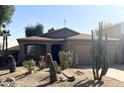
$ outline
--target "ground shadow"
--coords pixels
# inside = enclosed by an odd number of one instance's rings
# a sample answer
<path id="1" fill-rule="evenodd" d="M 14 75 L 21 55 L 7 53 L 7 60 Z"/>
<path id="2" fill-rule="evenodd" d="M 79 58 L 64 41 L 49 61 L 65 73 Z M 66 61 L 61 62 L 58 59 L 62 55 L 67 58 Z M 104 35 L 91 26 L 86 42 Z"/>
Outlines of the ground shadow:
<path id="1" fill-rule="evenodd" d="M 45 80 L 49 78 L 51 76 L 48 76 L 44 78 L 45 79 L 40 80 L 40 82 Z"/>
<path id="2" fill-rule="evenodd" d="M 124 71 L 124 64 L 114 64 L 109 66 L 111 67 L 109 68 L 112 68 Z"/>
<path id="3" fill-rule="evenodd" d="M 28 75 L 30 74 L 26 72 L 27 73 L 24 73 L 15 77 L 16 80 L 19 80 L 27 76 Z"/>
<path id="4" fill-rule="evenodd" d="M 6 70 L 10 70 L 9 69 L 8 67 L 0 67 L 0 71 Z"/>
<path id="5" fill-rule="evenodd" d="M 105 83 L 102 81 L 98 83 L 95 83 L 94 80 L 87 80 L 89 81 L 85 80 L 82 80 L 80 81 L 75 84 L 74 83 L 74 87 L 99 87 L 103 85 Z M 84 83 L 84 81 L 85 81 L 85 82 Z"/>
<path id="6" fill-rule="evenodd" d="M 38 87 L 45 87 L 54 83 L 50 82 L 47 82 L 47 83 L 41 85 L 35 86 Z"/>
<path id="7" fill-rule="evenodd" d="M 1 74 L 0 75 L 1 76 L 3 76 L 9 74 L 9 72 Z"/>
<path id="8" fill-rule="evenodd" d="M 83 64 L 84 65 L 78 65 L 80 66 L 74 68 L 83 69 L 91 69 L 92 68 L 91 65 L 87 65 Z"/>

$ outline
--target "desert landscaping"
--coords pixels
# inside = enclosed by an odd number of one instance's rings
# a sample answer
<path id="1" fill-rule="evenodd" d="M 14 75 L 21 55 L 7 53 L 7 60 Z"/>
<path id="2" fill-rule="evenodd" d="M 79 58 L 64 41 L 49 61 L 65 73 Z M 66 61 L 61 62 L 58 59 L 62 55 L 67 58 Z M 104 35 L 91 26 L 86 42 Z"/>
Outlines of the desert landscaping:
<path id="1" fill-rule="evenodd" d="M 29 75 L 27 74 L 27 70 L 25 68 L 21 67 L 17 67 L 17 71 L 13 73 L 9 73 L 9 70 L 3 70 L 1 69 L 0 73 L 0 77 L 7 78 L 7 77 L 11 77 L 15 78 L 16 86 L 17 87 L 122 87 L 124 86 L 124 82 L 122 82 L 118 80 L 105 76 L 102 81 L 101 84 L 94 83 L 93 78 L 92 72 L 89 70 L 85 68 L 78 69 L 74 68 L 76 69 L 68 69 L 63 71 L 63 73 L 64 73 L 70 76 L 75 76 L 75 81 L 71 82 L 68 81 L 66 77 L 61 74 L 56 75 L 58 76 L 58 81 L 57 81 L 53 83 L 48 82 L 50 81 L 49 72 L 48 74 L 49 69 L 38 70 L 38 68 L 36 67 L 34 72 L 33 73 Z"/>
<path id="2" fill-rule="evenodd" d="M 27 12 L 31 12 L 31 15 L 28 16 L 23 16 L 26 20 L 22 19 L 13 19 L 18 23 L 13 23 L 14 25 L 9 27 L 14 29 L 9 29 L 8 25 L 12 23 L 12 16 L 20 16 L 20 9 L 25 10 L 26 6 L 2 5 L 0 5 L 0 37 L 2 37 L 0 44 L 0 87 L 124 87 L 124 79 L 123 81 L 124 67 L 124 22 L 116 24 L 108 23 L 103 22 L 105 21 L 99 21 L 97 28 L 92 28 L 91 32 L 81 33 L 84 29 L 80 31 L 74 30 L 70 26 L 66 26 L 66 21 L 64 18 L 64 27 L 59 28 L 57 27 L 47 28 L 47 31 L 44 31 L 44 27 L 51 27 L 50 21 L 52 13 L 46 16 L 50 15 L 50 18 L 47 24 L 44 23 L 44 25 L 39 22 L 35 24 L 30 21 L 30 25 L 27 20 L 31 16 L 33 17 L 28 20 L 35 20 L 35 17 L 43 18 L 39 14 L 35 14 L 36 10 L 35 9 L 33 13 L 30 9 L 26 12 L 22 14 L 28 13 Z M 10 35 L 16 41 L 17 45 L 10 45 L 13 47 L 8 47 L 9 43 Z M 42 9 L 42 5 L 37 7 L 33 6 L 32 8 Z M 21 32 L 15 27 L 18 27 L 17 24 L 18 24 L 21 30 L 25 30 Z M 10 30 L 14 30 L 17 31 L 14 33 L 10 33 Z M 63 10 L 62 14 L 66 14 Z M 79 22 L 75 24 L 83 24 Z M 17 13 L 16 9 L 19 11 Z M 87 26 L 91 25 L 89 23 Z M 82 17 L 78 20 L 82 19 Z M 14 34 L 16 37 L 15 39 Z M 74 19 L 76 18 L 71 18 Z"/>

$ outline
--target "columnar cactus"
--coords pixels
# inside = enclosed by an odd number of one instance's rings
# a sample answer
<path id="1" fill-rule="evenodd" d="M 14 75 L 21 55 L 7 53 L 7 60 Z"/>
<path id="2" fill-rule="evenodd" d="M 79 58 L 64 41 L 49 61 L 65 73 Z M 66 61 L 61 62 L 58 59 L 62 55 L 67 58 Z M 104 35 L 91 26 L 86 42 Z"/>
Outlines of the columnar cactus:
<path id="1" fill-rule="evenodd" d="M 13 56 L 11 55 L 8 56 L 8 61 L 10 70 L 10 74 L 11 73 L 16 71 L 16 62 Z"/>
<path id="2" fill-rule="evenodd" d="M 102 30 L 103 28 L 103 23 L 101 23 L 103 22 L 99 23 L 99 27 L 98 40 L 96 40 L 94 39 L 94 35 L 93 31 L 91 31 L 92 33 L 92 46 L 90 52 L 91 57 L 92 67 L 94 78 L 94 80 L 99 80 L 100 82 L 102 78 L 107 72 L 109 65 L 107 57 L 106 49 L 107 47 L 107 34 L 104 41 L 103 38 Z"/>
<path id="3" fill-rule="evenodd" d="M 56 81 L 57 81 L 57 76 L 56 72 L 57 72 L 54 64 L 53 61 L 52 57 L 50 53 L 48 53 L 46 57 L 46 63 L 48 64 L 50 71 L 49 70 L 50 74 L 50 82 L 52 83 Z"/>
<path id="4" fill-rule="evenodd" d="M 39 65 L 40 70 L 44 69 L 46 65 L 45 61 L 45 57 L 44 56 L 40 56 Z"/>
<path id="5" fill-rule="evenodd" d="M 56 61 L 53 61 L 56 71 L 57 74 L 61 74 L 62 73 L 62 69 L 61 71 L 60 67 L 58 67 L 58 65 Z"/>

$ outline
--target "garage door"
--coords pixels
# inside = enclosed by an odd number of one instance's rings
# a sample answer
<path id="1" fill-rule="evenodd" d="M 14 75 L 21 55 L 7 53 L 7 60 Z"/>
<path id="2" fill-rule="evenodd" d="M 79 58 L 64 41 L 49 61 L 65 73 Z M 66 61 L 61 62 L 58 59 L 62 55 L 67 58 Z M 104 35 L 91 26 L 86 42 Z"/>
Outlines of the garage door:
<path id="1" fill-rule="evenodd" d="M 79 58 L 79 64 L 90 64 L 90 57 L 89 53 L 90 47 L 89 45 L 78 45 L 74 47 L 74 52 L 76 52 L 79 56 L 80 60 Z"/>

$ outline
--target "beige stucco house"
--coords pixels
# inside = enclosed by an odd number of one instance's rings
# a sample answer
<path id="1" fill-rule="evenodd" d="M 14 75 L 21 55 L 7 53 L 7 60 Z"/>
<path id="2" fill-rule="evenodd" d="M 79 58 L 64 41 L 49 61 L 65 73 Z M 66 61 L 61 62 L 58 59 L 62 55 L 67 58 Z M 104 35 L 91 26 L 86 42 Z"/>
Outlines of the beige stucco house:
<path id="1" fill-rule="evenodd" d="M 35 60 L 36 60 L 42 55 L 46 55 L 46 53 L 51 53 L 54 61 L 55 59 L 58 63 L 59 61 L 58 52 L 63 50 L 65 51 L 69 51 L 77 53 L 79 56 L 79 64 L 90 64 L 90 56 L 89 52 L 91 45 L 91 35 L 89 34 L 85 34 L 79 33 L 71 29 L 64 27 L 66 28 L 59 29 L 53 32 L 47 33 L 41 36 L 42 37 L 34 36 L 22 38 L 17 39 L 17 40 L 19 44 L 19 62 L 21 63 L 25 60 L 32 58 Z M 120 42 L 120 40 L 118 39 L 112 38 L 108 38 L 108 43 L 107 49 L 108 57 L 110 61 L 110 63 L 119 63 L 123 62 L 122 57 Z"/>

